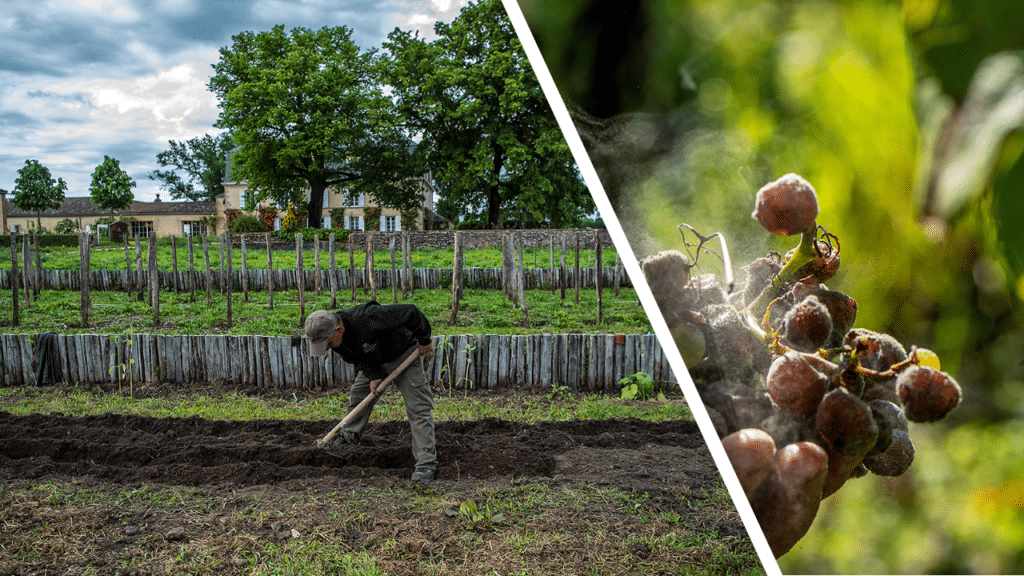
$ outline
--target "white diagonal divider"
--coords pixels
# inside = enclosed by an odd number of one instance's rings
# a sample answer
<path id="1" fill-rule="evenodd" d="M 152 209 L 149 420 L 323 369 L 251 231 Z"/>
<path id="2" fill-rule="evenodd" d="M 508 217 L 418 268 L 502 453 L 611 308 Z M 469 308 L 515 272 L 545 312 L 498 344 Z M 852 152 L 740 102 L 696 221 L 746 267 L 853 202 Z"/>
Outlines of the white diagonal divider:
<path id="1" fill-rule="evenodd" d="M 657 336 L 664 344 L 662 348 L 679 382 L 685 397 L 732 498 L 767 574 L 781 576 L 781 572 L 704 406 L 672 337 L 668 327 L 641 272 L 638 261 L 634 254 L 573 123 L 519 6 L 514 0 L 502 0 L 510 19 L 568 144 L 620 255 L 637 294 L 647 313 Z"/>

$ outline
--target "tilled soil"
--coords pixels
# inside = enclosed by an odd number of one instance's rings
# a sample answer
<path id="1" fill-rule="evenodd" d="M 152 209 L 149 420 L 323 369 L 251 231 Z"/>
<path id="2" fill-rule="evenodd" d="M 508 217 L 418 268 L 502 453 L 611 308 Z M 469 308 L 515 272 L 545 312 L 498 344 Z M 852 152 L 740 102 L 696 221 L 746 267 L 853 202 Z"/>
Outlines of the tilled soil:
<path id="1" fill-rule="evenodd" d="M 604 574 L 761 572 L 749 538 L 724 491 L 717 469 L 694 422 L 616 419 L 528 424 L 497 419 L 438 422 L 436 429 L 439 470 L 437 479 L 424 490 L 408 481 L 414 467 L 407 421 L 370 422 L 362 445 L 323 450 L 314 445 L 337 421 L 266 420 L 232 421 L 111 414 L 79 417 L 56 413 L 19 416 L 0 410 L 0 556 L 0 574 L 110 574 L 201 573 L 235 574 L 351 572 L 348 557 L 388 574 L 583 573 L 596 569 Z M 486 515 L 482 521 L 462 516 L 461 505 L 474 501 L 506 509 L 507 519 Z"/>
<path id="2" fill-rule="evenodd" d="M 399 420 L 370 425 L 361 445 L 323 450 L 314 445 L 336 422 L 287 420 L 218 421 L 195 418 L 176 419 L 114 414 L 80 417 L 57 414 L 17 416 L 0 411 L 0 480 L 37 479 L 55 475 L 86 476 L 130 485 L 155 483 L 191 486 L 238 486 L 325 481 L 338 485 L 360 485 L 372 480 L 406 480 L 414 468 L 408 424 Z M 437 481 L 483 481 L 520 477 L 547 478 L 566 483 L 585 482 L 634 490 L 680 486 L 711 489 L 720 478 L 694 421 L 651 422 L 633 419 L 596 420 L 526 424 L 490 418 L 481 420 L 438 423 L 436 430 L 439 469 Z"/>

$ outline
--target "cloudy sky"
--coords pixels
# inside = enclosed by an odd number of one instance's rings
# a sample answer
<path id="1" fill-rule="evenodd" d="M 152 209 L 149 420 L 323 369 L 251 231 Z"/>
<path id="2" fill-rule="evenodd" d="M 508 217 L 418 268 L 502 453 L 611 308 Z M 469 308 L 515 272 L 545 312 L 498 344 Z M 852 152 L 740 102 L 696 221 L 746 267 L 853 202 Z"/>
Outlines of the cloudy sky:
<path id="1" fill-rule="evenodd" d="M 214 95 L 206 89 L 221 48 L 231 46 L 231 37 L 243 31 L 266 31 L 277 25 L 315 29 L 345 25 L 353 31 L 353 40 L 361 49 L 379 48 L 393 29 L 419 30 L 422 38 L 433 39 L 433 23 L 454 19 L 467 0 L 46 0 L 39 2 L 0 0 L 0 188 L 12 192 L 18 172 L 27 159 L 35 159 L 68 184 L 67 197 L 88 196 L 92 173 L 106 155 L 116 158 L 137 184 L 134 192 L 137 200 L 171 199 L 148 174 L 157 167 L 156 154 L 168 148 L 168 140 L 181 141 L 219 131 L 213 127 L 219 111 Z"/>

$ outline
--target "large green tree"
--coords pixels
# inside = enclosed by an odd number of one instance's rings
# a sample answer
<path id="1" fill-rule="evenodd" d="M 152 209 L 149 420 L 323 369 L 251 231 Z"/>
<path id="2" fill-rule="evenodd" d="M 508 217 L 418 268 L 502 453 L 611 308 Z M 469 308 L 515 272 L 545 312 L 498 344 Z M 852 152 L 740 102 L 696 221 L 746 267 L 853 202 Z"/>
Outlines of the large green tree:
<path id="1" fill-rule="evenodd" d="M 384 74 L 410 127 L 423 136 L 417 152 L 430 165 L 443 200 L 438 209 L 455 209 L 463 218 L 485 213 L 487 225 L 493 228 L 508 220 L 546 222 L 554 226 L 574 225 L 596 208 L 500 0 L 481 0 L 466 6 L 453 22 L 435 24 L 436 40 L 428 43 L 415 34 L 395 29 L 384 44 L 389 54 Z"/>
<path id="2" fill-rule="evenodd" d="M 260 33 L 245 32 L 233 37 L 233 46 L 223 49 L 208 88 L 219 98 L 221 112 L 216 126 L 230 130 L 239 148 L 232 155 L 232 179 L 246 180 L 258 199 L 273 198 L 279 205 L 308 194 L 308 226 L 320 228 L 324 193 L 328 189 L 370 193 L 383 205 L 403 209 L 418 206 L 418 185 L 410 158 L 411 142 L 397 118 L 392 100 L 386 96 L 378 78 L 375 51 L 361 52 L 351 39 L 351 32 L 347 27 L 325 28 L 315 31 L 297 27 L 288 34 L 281 25 L 271 31 Z"/>
<path id="3" fill-rule="evenodd" d="M 155 170 L 149 175 L 150 179 L 161 181 L 161 187 L 168 191 L 173 199 L 186 199 L 192 201 L 209 201 L 224 193 L 223 183 L 226 178 L 226 156 L 235 145 L 229 133 L 225 132 L 214 136 L 208 134 L 182 142 L 168 141 L 169 148 L 157 154 L 157 161 L 164 170 Z M 181 173 L 185 174 L 188 178 L 182 178 Z"/>
<path id="4" fill-rule="evenodd" d="M 13 192 L 12 204 L 19 209 L 35 213 L 37 217 L 37 227 L 41 229 L 41 213 L 49 209 L 58 209 L 64 201 L 67 184 L 60 178 L 54 179 L 48 169 L 35 159 L 25 161 L 25 166 L 19 169 Z"/>
<path id="5" fill-rule="evenodd" d="M 90 196 L 93 202 L 98 208 L 109 211 L 112 224 L 114 211 L 126 209 L 130 207 L 134 199 L 132 188 L 136 187 L 135 181 L 121 168 L 118 160 L 105 155 L 104 160 L 93 172 L 90 188 Z M 112 230 L 109 226 L 108 232 L 112 239 Z"/>

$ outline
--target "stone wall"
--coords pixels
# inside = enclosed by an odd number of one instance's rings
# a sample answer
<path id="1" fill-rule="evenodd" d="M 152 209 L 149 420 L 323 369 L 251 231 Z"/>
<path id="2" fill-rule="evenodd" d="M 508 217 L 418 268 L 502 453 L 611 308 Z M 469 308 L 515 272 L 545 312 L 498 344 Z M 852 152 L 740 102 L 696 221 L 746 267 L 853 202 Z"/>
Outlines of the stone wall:
<path id="1" fill-rule="evenodd" d="M 533 229 L 522 231 L 524 246 L 528 248 L 548 248 L 553 238 L 556 248 L 560 247 L 564 236 L 568 247 L 574 246 L 576 230 L 564 230 Z M 501 246 L 502 236 L 515 233 L 508 230 L 466 230 L 457 232 L 461 237 L 464 249 L 476 249 Z M 427 248 L 438 249 L 452 248 L 456 231 L 415 231 L 408 231 L 413 249 Z M 607 230 L 579 229 L 581 249 L 594 249 L 595 232 L 599 233 L 603 249 L 615 246 L 614 245 Z M 387 249 L 391 234 L 376 232 L 374 242 L 377 249 Z M 356 246 L 365 246 L 367 232 L 356 232 L 351 235 Z"/>
<path id="2" fill-rule="evenodd" d="M 594 250 L 595 232 L 600 235 L 602 248 L 612 248 L 614 245 L 607 230 L 581 229 L 531 229 L 522 231 L 524 246 L 528 248 L 548 248 L 552 238 L 556 249 L 560 247 L 564 237 L 567 248 L 572 249 L 574 245 L 576 232 L 579 232 L 581 249 Z M 406 232 L 409 236 L 412 249 L 447 249 L 453 247 L 455 231 L 429 231 L 411 230 Z M 515 232 L 508 230 L 466 230 L 457 232 L 462 237 L 463 248 L 467 250 L 494 247 L 500 248 L 503 236 Z M 386 250 L 393 233 L 374 232 L 374 247 L 379 250 Z M 353 232 L 351 237 L 357 250 L 365 247 L 367 232 Z M 264 247 L 263 234 L 246 234 L 246 244 Z M 276 240 L 271 244 L 274 249 L 294 249 L 294 242 L 280 242 Z M 304 251 L 313 249 L 313 243 L 304 243 Z M 233 246 L 238 244 L 238 235 L 233 235 Z M 321 241 L 321 250 L 326 249 L 326 241 Z M 346 245 L 339 245 L 336 249 L 348 249 Z M 400 238 L 396 243 L 396 249 L 400 249 Z"/>

